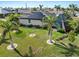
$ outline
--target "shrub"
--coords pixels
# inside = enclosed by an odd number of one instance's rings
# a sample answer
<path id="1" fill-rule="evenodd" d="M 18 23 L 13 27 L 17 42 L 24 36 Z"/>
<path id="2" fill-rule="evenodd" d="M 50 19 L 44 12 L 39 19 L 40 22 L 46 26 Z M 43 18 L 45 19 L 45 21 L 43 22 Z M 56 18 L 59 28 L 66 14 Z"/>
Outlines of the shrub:
<path id="1" fill-rule="evenodd" d="M 74 42 L 75 40 L 75 35 L 76 35 L 74 31 L 70 31 L 68 34 L 68 37 L 69 41 Z"/>

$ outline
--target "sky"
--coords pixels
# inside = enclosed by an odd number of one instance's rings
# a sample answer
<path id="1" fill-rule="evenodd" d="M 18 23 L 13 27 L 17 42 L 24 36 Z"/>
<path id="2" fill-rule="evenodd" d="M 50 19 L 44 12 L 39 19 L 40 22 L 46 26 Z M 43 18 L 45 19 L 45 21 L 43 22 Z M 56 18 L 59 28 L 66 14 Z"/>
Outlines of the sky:
<path id="1" fill-rule="evenodd" d="M 26 5 L 28 7 L 39 7 L 39 4 L 42 4 L 44 8 L 45 7 L 49 7 L 52 8 L 56 5 L 61 5 L 61 7 L 66 7 L 64 8 L 68 7 L 69 4 L 77 4 L 78 7 L 79 5 L 79 1 L 0 1 L 0 7 L 14 7 L 12 8 L 24 7 L 25 9 Z"/>

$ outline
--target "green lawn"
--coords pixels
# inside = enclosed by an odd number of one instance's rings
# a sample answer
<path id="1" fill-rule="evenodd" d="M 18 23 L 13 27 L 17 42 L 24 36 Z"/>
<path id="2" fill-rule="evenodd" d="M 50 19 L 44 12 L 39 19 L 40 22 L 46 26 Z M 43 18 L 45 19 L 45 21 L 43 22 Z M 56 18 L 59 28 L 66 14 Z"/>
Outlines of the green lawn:
<path id="1" fill-rule="evenodd" d="M 14 43 L 17 43 L 18 45 L 18 47 L 16 49 L 24 56 L 28 54 L 28 47 L 31 46 L 33 51 L 34 56 L 66 56 L 60 52 L 65 51 L 64 49 L 57 47 L 59 46 L 52 45 L 48 45 L 46 41 L 47 41 L 48 37 L 47 32 L 48 34 L 47 30 L 42 29 L 28 28 L 24 27 L 20 27 L 20 30 L 23 32 L 19 33 L 13 33 L 12 31 L 12 36 Z M 3 43 L 0 47 L 0 55 L 1 57 L 6 56 L 12 57 L 15 56 L 21 56 L 13 50 L 7 50 L 7 46 L 9 45 L 9 41 L 11 40 L 7 40 L 6 39 L 7 43 Z M 54 39 L 56 41 L 55 39 L 62 36 L 63 34 L 64 33 L 54 32 L 53 31 L 53 35 L 52 39 Z M 75 37 L 77 38 L 75 42 L 74 41 L 75 45 L 79 45 L 79 39 L 78 38 L 79 36 Z M 30 37 L 29 36 L 30 33 L 36 33 L 36 36 L 32 38 Z M 62 41 L 67 44 L 69 42 L 66 38 L 65 40 Z M 0 29 L 0 32 L 2 32 L 2 29 Z M 8 39 L 8 35 L 7 33 L 7 37 Z M 76 56 L 78 55 L 73 55 Z"/>

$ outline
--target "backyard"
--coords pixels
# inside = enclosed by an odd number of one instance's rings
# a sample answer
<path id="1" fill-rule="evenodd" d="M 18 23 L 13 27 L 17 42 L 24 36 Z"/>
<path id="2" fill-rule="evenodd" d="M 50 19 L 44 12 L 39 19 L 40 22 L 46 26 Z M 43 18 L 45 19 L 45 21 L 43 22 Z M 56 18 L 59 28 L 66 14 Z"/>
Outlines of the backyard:
<path id="1" fill-rule="evenodd" d="M 65 52 L 67 50 L 58 47 L 60 47 L 53 44 L 53 45 L 49 45 L 49 44 L 48 45 L 46 41 L 47 41 L 48 38 L 48 35 L 47 35 L 47 30 L 44 30 L 45 29 L 27 28 L 27 27 L 20 27 L 21 32 L 20 33 L 14 33 L 14 32 L 11 32 L 12 38 L 13 38 L 14 43 L 17 43 L 18 46 L 17 46 L 17 48 L 16 48 L 18 52 L 19 52 L 19 54 L 16 51 L 13 50 L 7 50 L 7 47 L 10 44 L 8 39 L 6 39 L 6 42 L 2 44 L 0 47 L 0 56 L 2 57 L 2 56 L 21 56 L 22 55 L 22 56 L 28 56 L 29 53 L 28 51 L 29 51 L 29 46 L 31 46 L 32 48 L 34 56 L 65 56 L 65 54 L 63 54 L 62 52 Z M 61 37 L 64 34 L 59 32 L 53 32 L 53 38 L 56 41 L 55 39 Z M 75 45 L 77 45 L 78 46 L 79 45 L 79 40 L 78 40 L 79 36 L 76 37 L 76 39 L 74 43 L 75 43 Z M 64 42 L 65 44 L 68 44 L 70 42 L 67 39 L 65 39 L 61 41 L 60 39 L 60 42 Z M 35 33 L 36 35 L 35 37 L 29 37 L 29 34 L 31 34 L 31 33 Z M 73 56 L 79 56 L 79 55 L 74 54 Z M 2 29 L 0 28 L 0 32 L 2 32 Z M 8 34 L 7 34 L 7 38 L 8 38 Z M 18 55 L 21 54 L 21 55 Z"/>
<path id="2" fill-rule="evenodd" d="M 19 7 L 17 8 L 15 3 L 12 2 L 13 3 L 14 7 L 10 7 L 7 5 L 5 5 L 9 7 L 3 7 L 7 2 L 2 2 L 5 4 L 1 6 L 2 8 L 0 8 L 0 57 L 78 57 L 79 55 L 79 8 L 76 4 L 75 5 L 73 1 L 73 3 L 69 3 L 67 7 L 66 6 L 62 7 L 63 4 L 60 1 L 59 3 L 61 4 L 57 5 L 55 4 L 54 6 L 52 5 L 54 3 L 53 1 L 52 4 L 51 4 L 50 4 L 51 2 L 49 4 L 53 7 L 49 7 L 45 5 L 45 6 L 41 4 L 41 1 L 40 4 L 36 4 L 35 7 L 29 7 L 28 5 L 28 9 L 26 5 L 26 8 L 22 7 L 20 8 L 19 6 L 21 5 L 17 6 Z M 23 5 L 25 3 L 27 6 L 27 3 L 23 2 L 22 1 Z M 11 1 L 10 3 L 9 1 L 9 6 L 11 3 Z M 47 1 L 46 4 L 48 4 L 48 3 Z M 31 6 L 30 2 L 29 3 Z M 37 1 L 36 3 L 38 3 Z M 17 3 L 18 5 L 18 2 Z M 33 2 L 32 3 L 33 5 Z M 34 3 L 35 5 L 35 2 Z"/>

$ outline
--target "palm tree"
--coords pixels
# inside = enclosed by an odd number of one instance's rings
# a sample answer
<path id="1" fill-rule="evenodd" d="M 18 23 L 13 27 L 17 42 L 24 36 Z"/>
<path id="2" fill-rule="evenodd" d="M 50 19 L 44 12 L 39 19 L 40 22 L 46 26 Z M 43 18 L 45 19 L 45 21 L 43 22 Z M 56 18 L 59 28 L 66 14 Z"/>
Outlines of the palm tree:
<path id="1" fill-rule="evenodd" d="M 42 10 L 43 5 L 39 5 L 40 10 Z"/>
<path id="2" fill-rule="evenodd" d="M 19 30 L 17 31 L 21 31 L 19 29 L 20 24 L 18 16 L 19 18 L 20 14 L 11 14 L 7 17 L 6 17 L 11 23 L 12 21 L 13 26 L 14 24 L 14 29 Z"/>
<path id="3" fill-rule="evenodd" d="M 62 24 L 62 27 L 65 33 L 66 31 L 65 24 L 63 19 L 61 20 Z"/>
<path id="4" fill-rule="evenodd" d="M 60 5 L 55 5 L 54 9 L 55 7 L 57 11 L 58 14 L 58 12 L 61 8 Z"/>
<path id="5" fill-rule="evenodd" d="M 77 16 L 75 14 L 75 12 L 77 9 L 77 5 L 75 4 L 71 4 L 69 5 L 69 9 L 70 9 L 73 16 Z"/>
<path id="6" fill-rule="evenodd" d="M 0 20 L 0 26 L 4 29 L 2 35 L 2 41 L 0 42 L 6 41 L 3 39 L 5 39 L 7 32 L 9 35 L 9 37 L 11 42 L 10 42 L 13 49 L 14 47 L 13 46 L 13 42 L 12 37 L 10 31 L 11 31 L 16 28 L 18 31 L 19 29 L 19 17 L 18 19 L 19 14 L 11 14 L 4 19 L 7 21 Z"/>
<path id="7" fill-rule="evenodd" d="M 62 21 L 61 19 L 62 27 L 65 33 L 68 29 L 68 21 L 71 21 L 72 19 L 72 18 L 68 12 L 66 9 L 63 14 L 62 16 L 61 14 Z"/>
<path id="8" fill-rule="evenodd" d="M 0 27 L 3 27 L 4 28 L 3 31 L 1 39 L 2 39 L 0 44 L 4 42 L 5 40 L 6 33 L 9 31 L 6 29 L 7 23 L 6 25 L 5 21 L 0 20 Z"/>
<path id="9" fill-rule="evenodd" d="M 10 43 L 12 48 L 14 48 L 14 46 L 13 46 L 13 40 L 12 40 L 12 37 L 10 31 L 12 30 L 13 27 L 12 26 L 13 26 L 11 22 L 7 20 L 7 21 L 2 21 L 2 20 L 0 20 L 0 25 L 4 29 L 3 35 L 2 35 L 2 40 L 4 40 L 3 37 L 5 37 L 7 33 L 9 34 Z M 5 32 L 5 34 L 4 33 Z M 6 31 L 6 32 L 5 31 Z"/>
<path id="10" fill-rule="evenodd" d="M 65 17 L 64 19 L 64 14 L 60 14 L 58 17 L 58 18 L 61 17 L 61 26 L 64 31 L 65 32 L 66 32 L 65 23 L 65 19 L 64 21 Z"/>
<path id="11" fill-rule="evenodd" d="M 47 23 L 48 31 L 49 40 L 47 41 L 51 44 L 54 43 L 54 40 L 52 40 L 52 26 L 55 21 L 55 17 L 48 15 L 50 16 L 47 16 L 43 18 L 43 22 Z"/>

